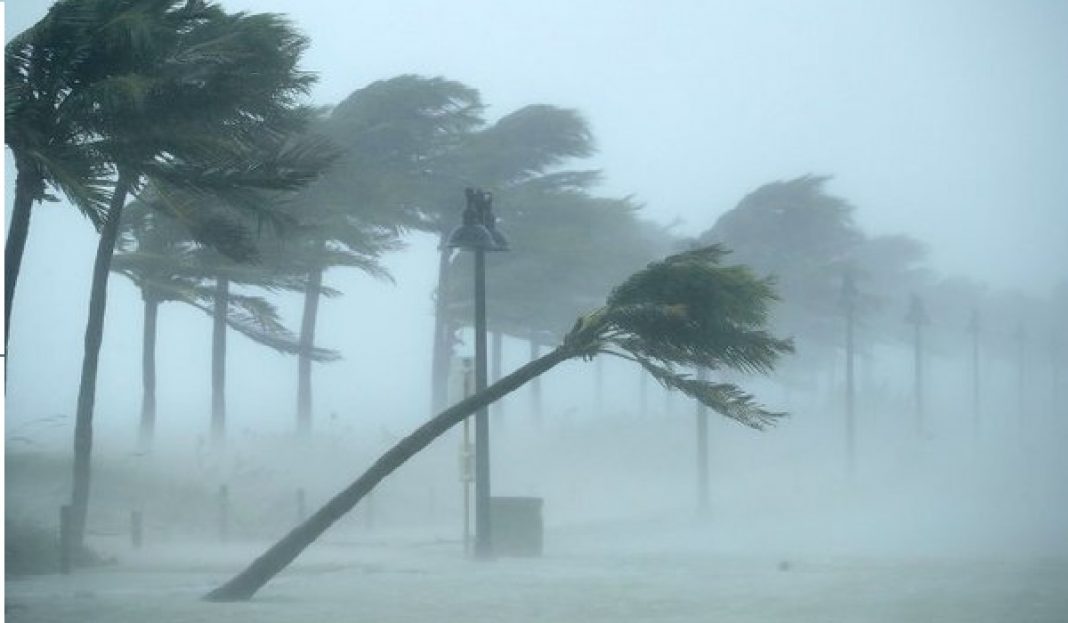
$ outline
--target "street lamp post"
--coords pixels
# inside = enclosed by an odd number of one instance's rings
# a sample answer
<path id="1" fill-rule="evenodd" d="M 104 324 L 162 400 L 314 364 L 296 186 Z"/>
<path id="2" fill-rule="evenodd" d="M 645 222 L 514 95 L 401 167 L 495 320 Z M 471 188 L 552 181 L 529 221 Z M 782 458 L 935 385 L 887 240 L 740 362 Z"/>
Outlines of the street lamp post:
<path id="1" fill-rule="evenodd" d="M 496 219 L 492 211 L 492 197 L 490 193 L 470 187 L 465 190 L 466 202 L 462 224 L 449 235 L 446 247 L 464 249 L 474 252 L 475 304 L 474 325 L 475 341 L 475 393 L 485 390 L 487 383 L 486 317 L 485 302 L 485 251 L 505 251 L 508 247 L 507 239 L 496 228 Z M 488 558 L 492 556 L 490 510 L 489 426 L 487 409 L 483 407 L 475 413 L 475 542 L 474 553 L 476 558 Z"/>

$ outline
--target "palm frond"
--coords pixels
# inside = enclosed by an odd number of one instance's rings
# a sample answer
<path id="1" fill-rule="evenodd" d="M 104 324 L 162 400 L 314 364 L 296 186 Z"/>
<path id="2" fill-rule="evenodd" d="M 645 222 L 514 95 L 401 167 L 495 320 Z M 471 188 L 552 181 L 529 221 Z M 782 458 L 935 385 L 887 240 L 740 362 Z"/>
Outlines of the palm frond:
<path id="1" fill-rule="evenodd" d="M 664 366 L 659 365 L 649 359 L 637 358 L 637 362 L 664 387 L 680 391 L 693 398 L 720 414 L 751 428 L 763 430 L 772 425 L 787 415 L 783 412 L 769 411 L 755 401 L 754 396 L 729 383 L 719 383 L 697 379 Z"/>
<path id="2" fill-rule="evenodd" d="M 791 340 L 776 338 L 766 331 L 769 303 L 776 299 L 770 280 L 756 278 L 744 266 L 725 266 L 720 263 L 727 252 L 717 244 L 670 256 L 637 272 L 612 291 L 604 306 L 579 318 L 565 338 L 565 347 L 587 359 L 603 352 L 636 361 L 665 385 L 683 391 L 723 414 L 755 428 L 766 426 L 780 415 L 754 404 L 751 397 L 732 385 L 696 380 L 674 371 L 676 367 L 740 370 L 744 372 L 765 373 L 771 370 L 780 356 L 793 350 Z"/>

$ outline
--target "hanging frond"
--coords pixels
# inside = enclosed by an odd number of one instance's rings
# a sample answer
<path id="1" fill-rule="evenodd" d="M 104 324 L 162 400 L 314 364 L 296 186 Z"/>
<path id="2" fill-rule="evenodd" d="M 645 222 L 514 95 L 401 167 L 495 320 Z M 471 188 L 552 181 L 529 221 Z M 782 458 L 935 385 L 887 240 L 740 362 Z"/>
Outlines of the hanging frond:
<path id="1" fill-rule="evenodd" d="M 677 390 L 698 401 L 718 413 L 751 428 L 762 430 L 773 425 L 780 419 L 787 415 L 783 412 L 769 411 L 756 402 L 754 397 L 731 383 L 719 383 L 697 379 L 688 374 L 681 373 L 669 367 L 660 365 L 647 358 L 634 358 L 638 363 L 664 387 L 673 390 Z"/>
<path id="2" fill-rule="evenodd" d="M 757 278 L 744 266 L 724 266 L 721 262 L 727 252 L 722 246 L 712 245 L 677 254 L 651 264 L 633 275 L 612 291 L 603 307 L 581 317 L 565 338 L 565 346 L 586 359 L 605 353 L 636 361 L 664 385 L 684 392 L 726 416 L 755 428 L 762 428 L 781 415 L 752 403 L 752 397 L 732 385 L 697 380 L 676 372 L 675 367 L 692 368 L 729 369 L 752 373 L 768 373 L 780 356 L 793 350 L 792 341 L 773 337 L 766 329 L 769 305 L 776 297 L 770 280 Z"/>

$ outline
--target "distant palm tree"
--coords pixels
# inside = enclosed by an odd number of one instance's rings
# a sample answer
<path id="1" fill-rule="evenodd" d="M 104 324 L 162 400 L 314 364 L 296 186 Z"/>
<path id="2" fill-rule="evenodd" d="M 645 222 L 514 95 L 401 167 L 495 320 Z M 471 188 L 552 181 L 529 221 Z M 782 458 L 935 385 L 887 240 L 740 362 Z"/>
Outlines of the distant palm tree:
<path id="1" fill-rule="evenodd" d="M 463 136 L 452 149 L 442 153 L 435 163 L 436 184 L 432 188 L 438 199 L 426 230 L 439 236 L 439 266 L 436 292 L 435 327 L 432 358 L 432 406 L 436 411 L 445 405 L 448 372 L 453 350 L 455 327 L 451 322 L 447 307 L 447 293 L 452 287 L 449 281 L 449 262 L 454 250 L 445 245 L 447 236 L 457 224 L 460 212 L 461 188 L 474 185 L 490 191 L 502 199 L 510 194 L 542 193 L 583 190 L 593 184 L 600 178 L 597 171 L 557 171 L 558 167 L 572 159 L 587 157 L 594 152 L 594 140 L 587 122 L 577 111 L 539 104 L 524 107 L 506 115 L 487 127 Z M 528 201 L 528 208 L 535 209 L 540 202 Z"/>
<path id="2" fill-rule="evenodd" d="M 337 161 L 323 177 L 297 196 L 301 226 L 298 241 L 286 245 L 284 252 L 304 268 L 307 283 L 300 332 L 302 353 L 313 347 L 321 295 L 329 291 L 323 284 L 324 275 L 331 267 L 355 268 L 378 279 L 391 279 L 379 260 L 383 254 L 401 247 L 400 236 L 410 229 L 424 229 L 433 211 L 427 208 L 428 189 L 434 174 L 432 160 L 455 143 L 461 135 L 481 123 L 479 95 L 473 89 L 446 79 L 404 75 L 375 82 L 354 92 L 323 116 L 315 126 L 317 131 L 330 137 L 342 152 Z M 312 359 L 301 354 L 298 366 L 297 430 L 304 435 L 312 428 Z"/>
<path id="3" fill-rule="evenodd" d="M 296 354 L 302 350 L 296 337 L 282 325 L 275 307 L 263 297 L 225 291 L 226 305 L 217 302 L 217 278 L 225 273 L 227 282 L 274 290 L 302 291 L 307 286 L 299 273 L 257 260 L 258 251 L 241 225 L 210 217 L 204 210 L 192 211 L 191 216 L 209 221 L 184 224 L 173 216 L 154 192 L 141 193 L 146 198 L 127 205 L 111 270 L 129 278 L 141 291 L 144 307 L 142 369 L 143 395 L 140 425 L 140 439 L 143 450 L 150 447 L 154 436 L 156 409 L 156 384 L 155 361 L 158 308 L 160 304 L 173 301 L 187 304 L 214 318 L 221 317 L 222 324 L 259 343 L 283 353 Z M 190 229 L 212 231 L 218 253 L 204 248 L 191 235 Z M 313 347 L 308 353 L 309 358 L 319 361 L 336 360 L 337 353 Z M 213 353 L 213 366 L 217 371 L 225 362 L 224 352 Z M 221 383 L 213 387 L 213 394 L 220 395 L 224 389 Z M 216 419 L 222 424 L 224 413 L 215 413 Z"/>
<path id="4" fill-rule="evenodd" d="M 784 414 L 765 410 L 749 395 L 733 384 L 694 379 L 680 372 L 679 368 L 703 367 L 765 373 L 772 369 L 779 355 L 792 351 L 792 342 L 773 337 L 765 330 L 769 304 L 775 297 L 771 282 L 755 278 L 744 266 L 722 266 L 723 248 L 712 246 L 669 257 L 638 272 L 612 291 L 604 306 L 579 318 L 558 347 L 483 390 L 438 414 L 383 454 L 366 472 L 230 580 L 204 597 L 213 601 L 246 600 L 286 566 L 393 471 L 460 421 L 564 361 L 606 354 L 636 362 L 668 388 L 679 390 L 723 415 L 755 429 L 763 429 Z"/>

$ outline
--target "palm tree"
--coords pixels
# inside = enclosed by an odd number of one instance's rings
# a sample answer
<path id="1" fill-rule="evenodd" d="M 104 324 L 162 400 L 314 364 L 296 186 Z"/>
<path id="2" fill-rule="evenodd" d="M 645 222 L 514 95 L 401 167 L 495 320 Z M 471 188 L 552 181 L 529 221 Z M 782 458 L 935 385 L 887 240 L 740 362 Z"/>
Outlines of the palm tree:
<path id="1" fill-rule="evenodd" d="M 502 197 L 513 190 L 546 192 L 586 189 L 597 181 L 599 174 L 595 171 L 556 171 L 557 167 L 571 159 L 586 157 L 594 153 L 594 141 L 587 122 L 577 111 L 545 105 L 530 105 L 508 114 L 489 127 L 469 134 L 451 150 L 443 154 L 437 167 L 437 183 L 433 191 L 437 196 L 459 197 L 458 188 L 476 186 L 489 190 Z M 455 328 L 450 322 L 444 294 L 450 289 L 448 265 L 453 251 L 444 245 L 462 206 L 450 203 L 439 203 L 426 229 L 440 237 L 438 281 L 436 292 L 435 325 L 432 361 L 432 405 L 435 410 L 444 407 L 449 365 L 452 358 Z"/>
<path id="2" fill-rule="evenodd" d="M 775 277 L 784 303 L 777 310 L 774 327 L 806 342 L 802 351 L 809 355 L 820 352 L 831 355 L 830 345 L 837 344 L 839 333 L 837 321 L 840 281 L 843 270 L 852 265 L 855 252 L 865 239 L 854 219 L 855 208 L 847 200 L 829 193 L 826 188 L 829 177 L 807 175 L 798 178 L 765 184 L 745 196 L 735 207 L 721 215 L 712 227 L 698 237 L 701 243 L 722 243 L 732 250 L 739 261 L 751 266 L 761 274 L 769 274 Z"/>
<path id="3" fill-rule="evenodd" d="M 225 197 L 226 202 L 260 211 L 261 198 L 249 189 L 289 190 L 311 181 L 320 169 L 306 169 L 263 156 L 263 141 L 285 144 L 287 132 L 300 126 L 306 117 L 296 103 L 315 79 L 295 67 L 308 41 L 275 14 L 229 15 L 208 2 L 168 0 L 114 0 L 94 4 L 89 39 L 75 42 L 97 73 L 84 91 L 66 97 L 63 105 L 70 105 L 90 136 L 99 137 L 93 148 L 115 169 L 116 176 L 102 220 L 92 279 L 82 372 L 76 412 L 71 523 L 71 544 L 82 545 L 88 505 L 93 410 L 110 264 L 126 199 L 151 177 L 200 194 Z"/>
<path id="4" fill-rule="evenodd" d="M 297 240 L 282 249 L 292 264 L 301 266 L 307 283 L 300 332 L 301 351 L 298 366 L 297 428 L 302 435 L 310 432 L 312 419 L 311 358 L 302 354 L 313 350 L 320 297 L 331 290 L 323 286 L 324 274 L 332 267 L 353 267 L 379 279 L 391 279 L 379 260 L 382 254 L 400 247 L 400 233 L 421 225 L 424 219 L 421 199 L 426 182 L 428 159 L 453 141 L 453 136 L 480 122 L 476 113 L 481 107 L 476 92 L 456 82 L 408 75 L 376 82 L 352 93 L 317 122 L 316 131 L 331 138 L 341 151 L 339 159 L 322 178 L 299 194 L 301 232 Z"/>
<path id="5" fill-rule="evenodd" d="M 88 38 L 95 2 L 62 0 L 53 5 L 45 17 L 32 27 L 14 37 L 5 47 L 5 142 L 12 152 L 16 167 L 15 197 L 5 251 L 5 347 L 9 336 L 14 294 L 28 235 L 32 204 L 44 200 L 57 200 L 48 191 L 49 187 L 59 190 L 99 228 L 106 206 L 106 193 L 110 168 L 93 150 L 93 139 L 80 124 L 77 112 L 67 99 L 88 87 L 89 60 L 82 47 Z"/>
<path id="6" fill-rule="evenodd" d="M 228 582 L 208 593 L 205 598 L 214 601 L 246 600 L 286 566 L 394 470 L 468 416 L 565 361 L 577 358 L 589 360 L 603 353 L 636 362 L 666 387 L 684 392 L 723 415 L 751 428 L 763 429 L 785 414 L 766 410 L 735 385 L 694 379 L 677 371 L 678 367 L 726 368 L 765 373 L 772 369 L 779 355 L 792 351 L 791 341 L 774 338 L 765 330 L 769 304 L 775 297 L 770 281 L 755 278 L 744 266 L 722 266 L 723 248 L 714 245 L 669 257 L 636 273 L 611 292 L 604 306 L 579 318 L 558 347 L 476 394 L 439 413 L 383 454 L 367 471 Z"/>
<path id="7" fill-rule="evenodd" d="M 220 317 L 224 328 L 228 327 L 261 344 L 283 353 L 295 354 L 302 349 L 296 338 L 282 325 L 275 307 L 263 297 L 225 292 L 227 305 L 217 304 L 215 282 L 221 270 L 227 270 L 227 281 L 273 290 L 302 291 L 306 285 L 292 269 L 287 272 L 257 260 L 258 252 L 244 227 L 218 218 L 208 218 L 209 222 L 184 224 L 168 212 L 170 203 L 160 201 L 154 192 L 145 192 L 145 199 L 133 202 L 125 208 L 122 226 L 111 270 L 130 279 L 141 291 L 144 307 L 142 374 L 143 395 L 140 426 L 141 448 L 148 450 L 153 440 L 156 415 L 156 384 L 155 363 L 158 308 L 164 302 L 180 302 L 192 306 L 213 318 Z M 215 253 L 202 248 L 190 234 L 190 224 L 193 229 L 213 232 Z M 308 357 L 321 361 L 337 359 L 337 353 L 323 349 L 311 349 Z M 224 359 L 221 352 L 213 360 L 213 369 L 218 370 Z M 201 210 L 191 212 L 192 216 L 201 219 L 210 216 Z M 225 263 L 219 255 L 242 262 Z M 219 386 L 214 388 L 218 395 L 224 389 Z"/>
<path id="8" fill-rule="evenodd" d="M 403 75 L 357 89 L 329 112 L 319 125 L 319 131 L 333 138 L 343 153 L 331 171 L 301 195 L 302 247 L 309 285 L 306 293 L 301 332 L 302 343 L 309 346 L 313 342 L 323 273 L 332 266 L 357 268 L 377 278 L 390 278 L 377 260 L 382 254 L 399 247 L 399 236 L 409 229 L 437 230 L 439 181 L 443 176 L 441 158 L 483 122 L 480 116 L 482 106 L 477 91 L 453 80 Z M 298 368 L 297 429 L 306 434 L 311 428 L 311 361 L 302 356 Z"/>
<path id="9" fill-rule="evenodd" d="M 584 188 L 545 188 L 541 183 L 528 183 L 506 190 L 496 200 L 499 214 L 506 218 L 511 252 L 496 255 L 487 267 L 487 326 L 494 334 L 494 362 L 498 361 L 499 335 L 504 334 L 531 341 L 531 353 L 537 353 L 537 344 L 547 333 L 561 336 L 559 328 L 567 326 L 568 320 L 602 300 L 615 284 L 654 258 L 659 257 L 672 248 L 671 237 L 665 229 L 639 218 L 641 206 L 628 197 L 620 199 L 591 196 Z M 473 283 L 469 276 L 472 271 L 470 254 L 457 254 L 449 267 L 447 291 L 443 293 L 450 326 L 458 328 L 470 325 L 472 319 Z"/>

